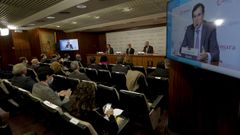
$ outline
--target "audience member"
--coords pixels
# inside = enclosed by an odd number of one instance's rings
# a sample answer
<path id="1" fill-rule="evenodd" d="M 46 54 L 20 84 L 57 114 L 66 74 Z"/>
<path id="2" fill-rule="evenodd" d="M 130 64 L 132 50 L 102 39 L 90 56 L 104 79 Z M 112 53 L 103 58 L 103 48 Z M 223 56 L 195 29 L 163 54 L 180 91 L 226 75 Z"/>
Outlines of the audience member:
<path id="1" fill-rule="evenodd" d="M 70 57 L 71 58 L 69 54 L 67 53 L 65 53 L 64 56 L 63 61 L 70 61 Z"/>
<path id="2" fill-rule="evenodd" d="M 78 61 L 72 61 L 70 65 L 70 66 L 73 71 L 73 72 L 69 74 L 69 77 L 74 78 L 81 80 L 90 80 L 85 73 L 81 73 L 79 70 L 80 67 L 79 66 Z"/>
<path id="3" fill-rule="evenodd" d="M 23 65 L 28 66 L 28 61 L 26 57 L 19 57 L 19 62 L 25 64 Z"/>
<path id="4" fill-rule="evenodd" d="M 45 63 L 47 59 L 47 55 L 43 53 L 39 56 L 41 57 L 40 61 L 41 63 Z"/>
<path id="5" fill-rule="evenodd" d="M 112 135 L 116 135 L 118 130 L 118 126 L 116 122 L 115 118 L 113 115 L 113 110 L 111 107 L 108 111 L 107 109 L 105 114 L 109 120 L 110 121 L 107 120 L 101 115 L 97 112 L 95 110 L 95 97 L 96 87 L 94 83 L 90 82 L 81 82 L 81 84 L 80 82 L 70 98 L 71 103 L 70 114 L 82 120 L 90 122 L 93 126 L 96 131 L 101 135 L 106 134 Z"/>
<path id="6" fill-rule="evenodd" d="M 100 58 L 100 63 L 98 64 L 108 64 L 108 59 L 106 55 L 102 55 Z"/>
<path id="7" fill-rule="evenodd" d="M 32 94 L 37 97 L 43 100 L 46 100 L 56 105 L 61 106 L 66 103 L 69 102 L 69 98 L 71 94 L 71 91 L 69 90 L 63 90 L 57 93 L 54 92 L 49 86 L 53 81 L 53 70 L 46 66 L 39 68 L 37 74 L 38 72 L 38 77 L 40 81 L 41 82 L 35 83 L 32 90 Z M 60 97 L 61 96 L 65 98 L 62 101 Z"/>
<path id="8" fill-rule="evenodd" d="M 81 55 L 78 53 L 75 55 L 75 60 L 78 62 L 80 67 L 85 67 L 83 66 L 81 61 L 82 61 Z"/>
<path id="9" fill-rule="evenodd" d="M 157 67 L 156 70 L 155 70 L 151 73 L 147 76 L 161 77 L 165 77 L 168 78 L 169 74 L 167 69 L 165 69 L 165 63 L 162 61 L 161 61 L 157 63 Z"/>
<path id="10" fill-rule="evenodd" d="M 96 62 L 96 59 L 93 55 L 90 59 L 90 66 L 89 64 L 88 68 L 101 69 L 101 68 L 98 64 L 94 63 Z"/>
<path id="11" fill-rule="evenodd" d="M 61 75 L 65 76 L 66 75 L 64 71 L 62 70 L 62 66 L 59 62 L 55 61 L 56 62 L 52 62 L 50 65 L 50 68 L 53 70 L 54 74 Z"/>
<path id="12" fill-rule="evenodd" d="M 11 80 L 12 84 L 24 89 L 30 91 L 31 93 L 34 84 L 37 83 L 31 78 L 26 76 L 27 72 L 27 67 L 22 63 L 18 63 L 20 64 L 17 64 L 13 66 L 13 70 L 12 72 L 14 76 Z"/>
<path id="13" fill-rule="evenodd" d="M 34 70 L 34 71 L 38 71 L 37 70 L 39 66 L 39 62 L 37 58 L 33 58 L 31 61 L 32 64 L 31 64 L 30 68 Z"/>
<path id="14" fill-rule="evenodd" d="M 127 66 L 123 65 L 123 57 L 120 56 L 118 57 L 117 58 L 116 66 L 115 64 L 112 68 L 112 72 L 122 72 L 126 74 L 127 74 L 127 72 L 129 68 Z"/>
<path id="15" fill-rule="evenodd" d="M 105 45 L 107 46 L 107 49 L 106 54 L 114 54 L 114 51 L 110 44 Z"/>
<path id="16" fill-rule="evenodd" d="M 126 54 L 134 54 L 134 50 L 135 51 L 132 47 L 131 44 L 128 44 L 128 48 L 126 50 Z"/>

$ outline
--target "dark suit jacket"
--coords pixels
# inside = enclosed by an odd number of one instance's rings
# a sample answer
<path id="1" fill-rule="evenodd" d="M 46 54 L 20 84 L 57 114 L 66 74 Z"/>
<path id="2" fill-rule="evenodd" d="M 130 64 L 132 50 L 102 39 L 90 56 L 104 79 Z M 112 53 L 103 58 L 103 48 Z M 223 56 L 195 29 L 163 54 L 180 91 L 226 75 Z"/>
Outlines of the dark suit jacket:
<path id="1" fill-rule="evenodd" d="M 203 24 L 202 28 L 201 41 L 201 48 L 200 52 L 202 51 L 202 47 L 204 48 L 205 52 L 206 52 L 210 53 L 211 57 L 211 61 L 219 61 L 219 57 L 220 53 L 218 44 L 216 34 L 216 28 L 214 24 L 213 23 L 204 21 Z M 180 54 L 181 52 L 181 48 L 184 47 L 194 48 L 194 27 L 193 25 L 189 25 L 187 28 L 183 42 L 180 49 Z"/>
<path id="2" fill-rule="evenodd" d="M 134 51 L 136 51 L 132 48 L 127 48 L 126 50 L 126 54 L 134 54 Z M 130 50 L 130 51 L 127 50 L 131 49 Z"/>
<path id="3" fill-rule="evenodd" d="M 25 76 L 14 76 L 11 80 L 12 84 L 19 87 L 29 91 L 31 92 L 34 84 L 36 83 L 32 78 Z"/>
<path id="4" fill-rule="evenodd" d="M 108 48 L 111 50 L 109 52 L 107 49 L 106 53 L 109 54 L 114 54 L 114 51 L 112 47 Z"/>
<path id="5" fill-rule="evenodd" d="M 85 73 L 81 73 L 78 71 L 73 71 L 73 72 L 69 74 L 70 79 L 71 78 L 75 78 L 81 80 L 90 80 Z"/>
<path id="6" fill-rule="evenodd" d="M 153 47 L 149 45 L 148 51 L 147 49 L 146 51 L 147 47 L 147 46 L 144 47 L 143 52 L 148 53 L 153 53 L 154 51 L 153 52 Z"/>

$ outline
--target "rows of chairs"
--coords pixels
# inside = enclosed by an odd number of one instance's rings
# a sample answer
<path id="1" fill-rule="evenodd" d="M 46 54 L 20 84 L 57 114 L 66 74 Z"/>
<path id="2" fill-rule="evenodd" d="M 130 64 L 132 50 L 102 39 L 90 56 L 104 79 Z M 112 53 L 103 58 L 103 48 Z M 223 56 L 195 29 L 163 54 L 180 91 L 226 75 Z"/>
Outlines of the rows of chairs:
<path id="1" fill-rule="evenodd" d="M 91 135 L 97 135 L 97 133 L 91 124 L 85 121 L 83 121 L 72 116 L 68 113 L 63 111 L 60 107 L 53 104 L 48 101 L 43 101 L 40 99 L 34 96 L 28 91 L 13 85 L 7 80 L 1 80 L 9 92 L 10 93 L 15 93 L 14 95 L 15 97 L 10 96 L 19 103 L 20 103 L 20 107 L 24 108 L 25 109 L 27 108 L 32 110 L 35 109 L 39 112 L 39 115 L 44 115 L 42 119 L 47 119 L 47 123 L 51 122 L 49 123 L 52 125 L 50 130 L 54 130 L 60 134 L 65 135 L 71 134 L 72 135 L 76 134 Z"/>

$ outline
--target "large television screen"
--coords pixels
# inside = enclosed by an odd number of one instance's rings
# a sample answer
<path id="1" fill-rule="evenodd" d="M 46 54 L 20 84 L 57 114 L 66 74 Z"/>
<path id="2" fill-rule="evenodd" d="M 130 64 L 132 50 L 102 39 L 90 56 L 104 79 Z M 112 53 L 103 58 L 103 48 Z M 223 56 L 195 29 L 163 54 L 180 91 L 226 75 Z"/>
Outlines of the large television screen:
<path id="1" fill-rule="evenodd" d="M 240 9 L 240 0 L 172 0 L 168 2 L 167 33 L 167 57 L 171 59 L 189 64 L 198 67 L 221 73 L 235 77 L 240 78 L 240 19 L 239 15 Z"/>
<path id="2" fill-rule="evenodd" d="M 61 39 L 59 42 L 60 47 L 60 51 L 74 51 L 79 50 L 78 39 Z"/>

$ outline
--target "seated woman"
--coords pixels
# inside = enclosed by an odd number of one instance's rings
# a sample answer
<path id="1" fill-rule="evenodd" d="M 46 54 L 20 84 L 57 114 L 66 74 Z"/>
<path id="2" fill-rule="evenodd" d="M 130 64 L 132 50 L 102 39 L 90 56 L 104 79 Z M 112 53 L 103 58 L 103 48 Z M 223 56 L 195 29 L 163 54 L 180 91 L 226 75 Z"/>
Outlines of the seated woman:
<path id="1" fill-rule="evenodd" d="M 95 95 L 96 87 L 94 83 L 88 82 L 80 82 L 70 98 L 71 107 L 69 111 L 71 115 L 72 115 L 82 120 L 90 122 L 95 129 L 100 135 L 107 134 L 112 135 L 116 135 L 116 134 L 118 130 L 118 126 L 113 115 L 113 110 L 111 107 L 110 109 L 106 111 L 106 114 L 109 120 L 109 121 L 104 118 L 104 117 L 94 110 L 95 108 Z"/>
<path id="2" fill-rule="evenodd" d="M 53 70 L 54 74 L 66 76 L 66 73 L 62 70 L 62 66 L 59 62 L 55 61 L 56 62 L 53 62 L 50 64 L 50 68 Z"/>
<path id="3" fill-rule="evenodd" d="M 53 70 L 46 66 L 39 68 L 37 73 L 39 78 L 40 82 L 36 83 L 33 87 L 32 92 L 33 95 L 43 100 L 46 100 L 56 105 L 61 106 L 66 103 L 69 102 L 69 98 L 71 94 L 71 91 L 69 90 L 63 90 L 57 93 L 54 92 L 49 86 L 53 81 Z M 60 97 L 61 96 L 65 98 L 62 101 Z"/>

